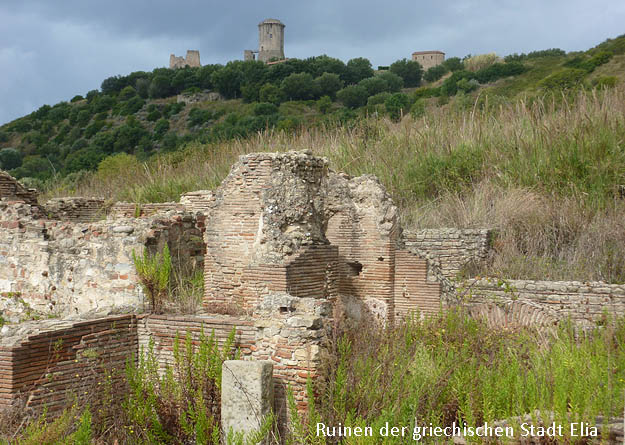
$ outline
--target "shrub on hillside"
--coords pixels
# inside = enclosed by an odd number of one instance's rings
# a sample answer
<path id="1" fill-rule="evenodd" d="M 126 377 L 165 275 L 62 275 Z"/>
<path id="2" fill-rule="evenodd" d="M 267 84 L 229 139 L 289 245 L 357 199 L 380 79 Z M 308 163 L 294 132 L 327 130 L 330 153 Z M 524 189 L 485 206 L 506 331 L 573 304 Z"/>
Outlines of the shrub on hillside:
<path id="1" fill-rule="evenodd" d="M 312 75 L 308 73 L 293 73 L 283 80 L 281 84 L 281 88 L 288 100 L 308 100 L 315 97 L 315 84 L 313 81 Z"/>
<path id="2" fill-rule="evenodd" d="M 331 109 L 332 105 L 332 100 L 329 96 L 325 95 L 326 96 L 322 96 L 316 103 L 316 106 L 319 111 L 323 114 L 325 114 Z"/>
<path id="3" fill-rule="evenodd" d="M 358 85 L 366 89 L 368 96 L 373 96 L 383 92 L 387 92 L 389 89 L 389 85 L 384 79 L 379 76 L 374 76 L 369 78 L 364 79 L 359 82 Z"/>
<path id="4" fill-rule="evenodd" d="M 0 150 L 0 169 L 5 170 L 11 170 L 20 167 L 22 164 L 22 154 L 17 149 L 8 147 L 10 148 L 4 148 Z"/>
<path id="5" fill-rule="evenodd" d="M 274 105 L 278 105 L 286 100 L 286 97 L 283 91 L 279 87 L 271 83 L 267 83 L 261 87 L 259 93 L 259 101 L 273 103 Z"/>
<path id="6" fill-rule="evenodd" d="M 331 98 L 335 98 L 338 91 L 343 88 L 344 84 L 339 75 L 335 73 L 324 72 L 324 73 L 315 79 L 316 93 L 320 96 L 327 96 Z"/>
<path id="7" fill-rule="evenodd" d="M 374 75 L 374 72 L 371 64 L 369 60 L 365 58 L 360 57 L 351 59 L 347 62 L 345 80 L 346 84 L 356 84 L 363 79 L 371 77 Z"/>
<path id="8" fill-rule="evenodd" d="M 385 106 L 386 110 L 391 118 L 396 121 L 401 119 L 406 113 L 410 107 L 411 102 L 410 98 L 407 94 L 401 93 L 394 93 L 388 97 L 385 101 Z"/>
<path id="9" fill-rule="evenodd" d="M 449 70 L 447 69 L 445 65 L 441 64 L 430 68 L 424 73 L 423 78 L 428 82 L 434 82 L 438 80 L 444 76 Z"/>
<path id="10" fill-rule="evenodd" d="M 370 96 L 367 101 L 367 105 L 380 105 L 385 103 L 386 99 L 390 97 L 391 93 L 384 91 L 386 92 L 381 92 L 377 94 Z"/>
<path id="11" fill-rule="evenodd" d="M 442 64 L 447 70 L 453 72 L 461 70 L 464 70 L 465 68 L 464 64 L 460 58 L 456 57 L 452 57 L 444 61 Z"/>
<path id="12" fill-rule="evenodd" d="M 405 58 L 397 61 L 390 65 L 390 71 L 403 79 L 403 83 L 405 87 L 416 87 L 420 84 L 423 73 L 421 65 L 417 62 Z"/>
<path id="13" fill-rule="evenodd" d="M 404 83 L 403 79 L 399 76 L 389 71 L 387 71 L 382 73 L 377 76 L 378 78 L 383 80 L 387 83 L 388 87 L 387 87 L 386 91 L 393 93 L 398 92 L 404 87 Z"/>
<path id="14" fill-rule="evenodd" d="M 410 109 L 410 113 L 413 118 L 417 118 L 421 117 L 425 115 L 426 107 L 425 101 L 422 99 L 418 99 L 411 105 Z"/>
<path id="15" fill-rule="evenodd" d="M 137 92 L 134 87 L 130 86 L 127 86 L 122 89 L 118 95 L 118 99 L 124 101 L 125 101 L 137 95 Z"/>
<path id="16" fill-rule="evenodd" d="M 134 114 L 141 110 L 145 104 L 145 100 L 138 96 L 135 96 L 125 102 L 121 102 L 120 110 L 119 111 L 120 115 L 125 116 L 129 116 Z"/>
<path id="17" fill-rule="evenodd" d="M 618 78 L 614 76 L 604 76 L 593 80 L 593 86 L 599 89 L 609 88 L 613 88 L 617 85 L 618 81 Z"/>
<path id="18" fill-rule="evenodd" d="M 500 61 L 500 58 L 494 53 L 489 53 L 487 54 L 483 54 L 470 57 L 463 62 L 465 69 L 469 71 L 474 72 L 488 67 L 491 65 Z"/>
<path id="19" fill-rule="evenodd" d="M 156 123 L 154 129 L 154 138 L 158 140 L 162 138 L 167 132 L 170 128 L 170 124 L 168 120 L 164 118 L 160 118 Z"/>
<path id="20" fill-rule="evenodd" d="M 516 62 L 511 62 L 509 63 L 495 63 L 485 68 L 478 70 L 475 74 L 475 78 L 481 83 L 487 83 L 505 77 L 522 74 L 526 70 L 523 64 Z"/>
<path id="21" fill-rule="evenodd" d="M 189 112 L 187 120 L 189 129 L 190 128 L 201 125 L 207 122 L 213 118 L 213 113 L 211 110 L 194 107 Z"/>
<path id="22" fill-rule="evenodd" d="M 586 70 L 570 68 L 555 73 L 547 77 L 540 82 L 541 87 L 548 90 L 564 90 L 578 87 L 583 84 L 583 80 L 586 74 Z"/>
<path id="23" fill-rule="evenodd" d="M 253 112 L 255 116 L 264 116 L 278 113 L 278 107 L 274 104 L 265 102 L 255 104 L 253 108 Z"/>
<path id="24" fill-rule="evenodd" d="M 368 93 L 366 89 L 359 85 L 351 85 L 337 92 L 337 99 L 345 105 L 346 107 L 354 109 L 365 105 L 367 101 L 368 97 Z"/>

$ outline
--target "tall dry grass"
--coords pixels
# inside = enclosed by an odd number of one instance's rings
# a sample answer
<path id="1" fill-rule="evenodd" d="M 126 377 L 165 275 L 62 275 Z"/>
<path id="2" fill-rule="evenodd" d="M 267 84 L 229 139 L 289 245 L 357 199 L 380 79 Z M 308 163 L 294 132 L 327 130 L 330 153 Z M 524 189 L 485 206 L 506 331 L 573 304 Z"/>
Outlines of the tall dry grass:
<path id="1" fill-rule="evenodd" d="M 339 128 L 325 127 L 309 128 L 294 132 L 265 131 L 249 138 L 206 145 L 192 143 L 183 151 L 156 157 L 143 164 L 127 155 L 76 183 L 59 183 L 47 196 L 74 195 L 101 196 L 138 202 L 177 200 L 182 192 L 217 187 L 239 155 L 251 152 L 311 149 L 315 154 L 329 157 L 332 168 L 356 175 L 372 172 L 381 179 L 401 209 L 404 226 L 411 228 L 453 226 L 466 227 L 485 226 L 497 229 L 499 236 L 489 273 L 504 273 L 509 277 L 625 281 L 622 257 L 625 251 L 624 208 L 621 185 L 625 185 L 625 90 L 613 89 L 567 95 L 522 99 L 509 104 L 494 103 L 481 96 L 469 110 L 451 106 L 430 108 L 422 118 L 412 119 L 409 115 L 397 124 L 385 119 L 366 119 Z"/>

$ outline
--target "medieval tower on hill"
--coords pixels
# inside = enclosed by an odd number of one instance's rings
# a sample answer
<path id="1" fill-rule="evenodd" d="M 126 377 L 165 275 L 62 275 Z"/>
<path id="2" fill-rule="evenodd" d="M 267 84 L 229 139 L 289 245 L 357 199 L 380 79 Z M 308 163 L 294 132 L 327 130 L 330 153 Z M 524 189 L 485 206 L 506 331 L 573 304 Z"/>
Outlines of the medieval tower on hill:
<path id="1" fill-rule="evenodd" d="M 284 51 L 284 30 L 285 26 L 280 20 L 274 19 L 267 19 L 258 24 L 259 32 L 259 45 L 258 50 L 244 50 L 244 60 L 258 60 L 266 63 L 273 60 L 282 60 L 285 58 Z M 257 57 L 254 56 L 257 52 Z"/>

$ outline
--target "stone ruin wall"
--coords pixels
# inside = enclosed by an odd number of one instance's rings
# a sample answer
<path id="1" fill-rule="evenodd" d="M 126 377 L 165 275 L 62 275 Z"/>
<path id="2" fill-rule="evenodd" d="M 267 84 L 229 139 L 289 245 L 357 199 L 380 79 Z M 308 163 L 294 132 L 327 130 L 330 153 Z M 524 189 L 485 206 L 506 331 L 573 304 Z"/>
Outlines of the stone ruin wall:
<path id="1" fill-rule="evenodd" d="M 11 204 L 6 201 L 0 201 L 0 294 L 7 298 L 19 298 L 36 311 L 61 316 L 71 315 L 109 306 L 128 306 L 143 309 L 143 294 L 136 275 L 132 258 L 133 251 L 140 255 L 146 249 L 153 253 L 162 249 L 166 242 L 169 246 L 176 266 L 190 269 L 203 266 L 203 250 L 201 232 L 193 215 L 181 212 L 171 212 L 148 218 L 127 218 L 89 223 L 80 223 L 45 219 L 37 207 L 22 203 Z"/>
<path id="2" fill-rule="evenodd" d="M 483 318 L 493 326 L 553 326 L 561 321 L 569 319 L 576 325 L 582 327 L 592 327 L 602 320 L 605 314 L 618 315 L 625 315 L 625 284 L 608 284 L 601 282 L 514 280 L 501 280 L 494 278 L 468 279 L 461 283 L 458 289 L 473 316 Z"/>
<path id="3" fill-rule="evenodd" d="M 25 323 L 4 333 L 0 347 L 0 411 L 20 404 L 35 413 L 42 413 L 45 407 L 51 418 L 68 406 L 68 401 L 76 399 L 94 404 L 99 401 L 93 399 L 98 383 L 110 378 L 111 394 L 118 397 L 121 403 L 124 392 L 126 359 L 137 354 L 137 323 L 134 315 L 118 315 L 98 319 L 50 320 Z"/>
<path id="4" fill-rule="evenodd" d="M 107 214 L 107 207 L 104 199 L 96 198 L 89 198 L 79 197 L 77 198 L 57 198 L 47 201 L 43 206 L 43 210 L 45 215 L 48 219 L 78 222 L 92 222 L 105 219 Z"/>
<path id="5" fill-rule="evenodd" d="M 405 247 L 416 253 L 428 254 L 437 259 L 440 266 L 441 273 L 450 280 L 455 280 L 465 267 L 473 263 L 479 263 L 485 261 L 488 256 L 493 231 L 489 229 L 466 229 L 445 228 L 441 229 L 426 229 L 404 232 Z"/>
<path id="6" fill-rule="evenodd" d="M 27 189 L 23 186 L 14 178 L 4 171 L 0 170 L 0 199 L 5 199 L 9 201 L 20 201 L 32 205 L 37 205 L 37 192 L 33 189 Z"/>

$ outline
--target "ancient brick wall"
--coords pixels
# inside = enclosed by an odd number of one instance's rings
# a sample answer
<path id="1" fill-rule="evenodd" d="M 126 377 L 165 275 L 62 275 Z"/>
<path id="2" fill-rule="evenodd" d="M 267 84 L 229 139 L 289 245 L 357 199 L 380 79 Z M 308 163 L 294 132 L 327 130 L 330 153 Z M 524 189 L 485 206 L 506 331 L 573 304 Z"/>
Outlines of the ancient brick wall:
<path id="1" fill-rule="evenodd" d="M 23 186 L 14 178 L 7 173 L 0 170 L 0 199 L 4 198 L 10 201 L 22 201 L 28 204 L 35 205 L 37 204 L 37 192 L 33 189 L 27 189 Z"/>
<path id="2" fill-rule="evenodd" d="M 444 229 L 424 229 L 416 231 L 406 231 L 403 235 L 405 246 L 414 251 L 427 253 L 438 260 L 442 274 L 450 279 L 455 279 L 464 266 L 472 262 L 484 261 L 488 255 L 492 231 L 488 229 L 462 229 L 446 228 Z"/>
<path id="3" fill-rule="evenodd" d="M 625 314 L 625 285 L 608 284 L 601 282 L 508 280 L 488 279 L 472 280 L 464 281 L 458 291 L 463 297 L 474 315 L 484 317 L 493 325 L 551 325 L 568 318 L 580 326 L 591 326 L 602 319 L 604 312 L 612 314 Z"/>
<path id="4" fill-rule="evenodd" d="M 394 284 L 394 305 L 395 315 L 397 319 L 402 318 L 412 313 L 418 314 L 423 316 L 434 315 L 446 307 L 445 301 L 441 297 L 441 285 L 440 281 L 428 280 L 428 263 L 426 259 L 420 258 L 407 250 L 397 250 L 395 255 L 396 261 Z"/>
<path id="5" fill-rule="evenodd" d="M 69 315 L 107 306 L 143 306 L 143 296 L 135 272 L 132 256 L 133 251 L 140 255 L 146 249 L 153 253 L 160 250 L 168 242 L 175 266 L 190 268 L 203 266 L 203 248 L 200 230 L 193 215 L 176 213 L 142 219 L 125 219 L 87 224 L 48 220 L 37 218 L 36 208 L 23 204 L 9 204 L 3 201 L 0 205 L 0 277 L 0 294 L 19 293 L 22 299 L 36 310 L 61 315 Z"/>
<path id="6" fill-rule="evenodd" d="M 396 260 L 395 253 L 400 232 L 397 209 L 383 187 L 374 176 L 365 176 L 351 179 L 343 175 L 333 173 L 328 178 L 327 212 L 331 215 L 327 225 L 327 236 L 331 243 L 339 248 L 340 279 L 339 292 L 340 296 L 353 297 L 363 302 L 371 313 L 380 318 L 392 320 L 394 313 L 394 285 Z"/>
<path id="7" fill-rule="evenodd" d="M 299 292 L 303 296 L 316 293 L 318 298 L 331 298 L 335 288 L 332 278 L 337 262 L 337 248 L 330 246 L 324 235 L 322 181 L 327 169 L 327 160 L 298 153 L 282 154 L 260 153 L 242 156 L 209 202 L 205 235 L 207 254 L 205 262 L 205 306 L 208 311 L 234 304 L 244 310 L 253 310 L 264 294 L 279 291 Z M 309 275 L 293 273 L 309 267 Z"/>
<path id="8" fill-rule="evenodd" d="M 199 190 L 197 191 L 189 192 L 182 195 L 181 194 L 180 203 L 188 210 L 195 212 L 199 212 L 206 213 L 209 211 L 209 204 L 213 198 L 213 192 L 209 190 Z"/>
<path id="9" fill-rule="evenodd" d="M 139 204 L 123 202 L 116 202 L 108 211 L 108 218 L 111 219 L 145 217 L 149 217 L 161 213 L 172 211 L 184 211 L 186 207 L 176 202 L 158 203 L 151 203 Z"/>
<path id="10" fill-rule="evenodd" d="M 103 199 L 95 198 L 86 198 L 78 197 L 76 198 L 57 198 L 49 200 L 43 205 L 44 213 L 49 219 L 53 219 L 65 221 L 82 222 L 91 222 L 106 219 L 107 210 Z"/>
<path id="11" fill-rule="evenodd" d="M 241 358 L 247 360 L 271 360 L 274 364 L 275 413 L 286 419 L 287 411 L 286 391 L 288 386 L 292 390 L 298 407 L 303 410 L 307 407 L 306 382 L 308 377 L 315 378 L 320 359 L 320 353 L 327 329 L 332 321 L 331 304 L 326 300 L 315 298 L 301 298 L 282 293 L 267 294 L 260 303 L 257 312 L 253 315 L 230 315 L 208 314 L 191 316 L 153 315 L 139 316 L 138 327 L 139 347 L 146 351 L 152 339 L 154 346 L 154 351 L 162 368 L 173 363 L 173 347 L 176 336 L 183 340 L 188 332 L 195 343 L 203 332 L 208 338 L 213 334 L 222 346 L 234 328 L 236 347 L 240 350 Z"/>
<path id="12" fill-rule="evenodd" d="M 123 397 L 124 373 L 127 358 L 136 355 L 137 349 L 136 321 L 134 315 L 119 315 L 91 320 L 55 320 L 26 323 L 4 334 L 0 346 L 0 410 L 9 407 L 23 395 L 27 407 L 40 414 L 46 406 L 49 414 L 53 415 L 68 405 L 75 397 L 79 400 L 90 400 L 98 381 L 110 379 L 113 395 Z"/>

